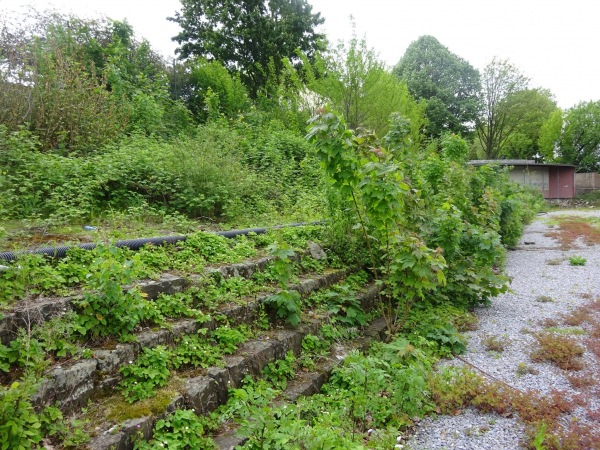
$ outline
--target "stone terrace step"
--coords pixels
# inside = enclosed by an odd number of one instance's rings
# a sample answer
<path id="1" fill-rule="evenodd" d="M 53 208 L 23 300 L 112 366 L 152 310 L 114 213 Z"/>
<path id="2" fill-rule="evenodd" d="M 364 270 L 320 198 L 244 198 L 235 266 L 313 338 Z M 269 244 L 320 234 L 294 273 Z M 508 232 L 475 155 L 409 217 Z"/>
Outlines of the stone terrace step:
<path id="1" fill-rule="evenodd" d="M 11 312 L 7 312 L 0 320 L 0 343 L 7 344 L 16 337 L 19 328 L 29 328 L 35 324 L 40 324 L 54 317 L 62 315 L 73 308 L 73 300 L 80 299 L 81 295 L 57 298 L 43 298 L 22 301 L 17 304 Z M 140 281 L 134 285 L 139 287 L 141 292 L 146 294 L 146 298 L 151 300 L 155 299 L 161 294 L 173 294 L 191 286 L 198 281 L 200 275 L 182 276 L 165 273 L 155 280 Z M 264 270 L 268 263 L 273 261 L 274 257 L 264 257 L 256 260 L 222 266 L 217 268 L 208 268 L 204 273 L 218 272 L 225 278 L 230 278 L 236 276 L 250 278 L 255 272 Z M 302 254 L 296 254 L 291 260 L 296 261 L 311 252 L 307 251 Z"/>
<path id="2" fill-rule="evenodd" d="M 227 402 L 229 389 L 239 387 L 245 375 L 261 376 L 262 370 L 270 362 L 284 358 L 288 351 L 292 351 L 296 356 L 300 355 L 302 339 L 308 334 L 316 334 L 321 325 L 321 320 L 314 319 L 293 330 L 286 329 L 275 331 L 269 339 L 260 339 L 247 342 L 239 348 L 235 355 L 225 357 L 225 368 L 214 367 L 207 370 L 207 375 L 185 380 L 181 393 L 168 406 L 164 414 L 153 417 L 149 416 L 137 419 L 129 420 L 115 426 L 108 427 L 90 442 L 91 450 L 129 450 L 133 448 L 134 438 L 140 434 L 146 440 L 150 439 L 154 423 L 165 415 L 178 409 L 186 408 L 193 409 L 199 414 L 207 414 Z M 364 310 L 372 309 L 381 288 L 372 285 L 358 295 Z M 325 382 L 327 376 L 318 381 L 319 375 L 305 387 L 298 387 L 298 395 L 316 389 Z M 375 328 L 379 330 L 381 326 L 380 322 Z M 370 333 L 375 336 L 378 332 Z M 359 340 L 360 343 L 368 341 Z"/>
<path id="3" fill-rule="evenodd" d="M 33 324 L 40 324 L 54 317 L 62 315 L 73 308 L 73 300 L 80 299 L 82 296 L 73 296 L 69 297 L 49 298 L 39 298 L 21 301 L 8 312 L 0 314 L 0 343 L 7 344 L 16 337 L 19 328 L 29 329 Z M 136 282 L 133 286 L 138 286 L 141 292 L 145 294 L 147 299 L 151 300 L 155 299 L 161 294 L 171 295 L 197 283 L 201 275 L 182 276 L 165 273 L 156 280 L 148 280 Z M 214 267 L 207 267 L 203 274 L 217 272 L 225 278 L 238 277 L 250 278 L 256 272 L 264 270 L 269 262 L 273 261 L 275 257 L 267 256 L 253 260 Z M 297 262 L 302 258 L 309 255 L 318 260 L 326 259 L 326 254 L 320 246 L 313 242 L 309 242 L 308 248 L 302 252 L 297 252 L 289 258 L 293 262 Z"/>
<path id="4" fill-rule="evenodd" d="M 333 370 L 341 364 L 344 358 L 337 352 L 332 352 L 329 357 L 317 364 L 316 370 L 308 373 L 298 373 L 295 379 L 288 382 L 288 386 L 282 396 L 289 402 L 295 402 L 300 396 L 309 396 L 318 393 L 323 385 L 327 382 Z M 384 319 L 380 318 L 372 322 L 370 326 L 366 329 L 362 337 L 353 342 L 351 348 L 357 348 L 362 351 L 367 350 L 371 343 L 385 339 L 386 324 Z M 233 427 L 214 438 L 215 444 L 222 450 L 234 450 L 236 446 L 242 446 L 248 439 L 238 436 L 237 431 L 238 427 Z"/>
<path id="5" fill-rule="evenodd" d="M 148 330 L 136 334 L 137 342 L 117 344 L 113 349 L 100 349 L 92 350 L 95 358 L 78 361 L 66 367 L 56 366 L 48 371 L 32 399 L 35 406 L 50 405 L 58 402 L 62 411 L 66 413 L 73 412 L 85 405 L 95 392 L 106 392 L 115 387 L 122 378 L 118 371 L 120 367 L 135 359 L 144 347 L 150 348 L 160 345 L 168 345 L 178 338 L 188 334 L 195 334 L 201 327 L 213 331 L 217 326 L 215 319 L 211 318 L 208 322 L 200 323 L 196 320 L 186 319 L 173 323 L 171 329 Z M 229 306 L 218 313 L 225 316 L 230 325 L 250 324 L 258 318 L 263 303 L 272 293 L 243 304 Z M 290 288 L 298 291 L 303 297 L 316 290 L 333 285 L 343 279 L 350 271 L 343 269 L 330 272 L 312 279 L 305 280 Z"/>

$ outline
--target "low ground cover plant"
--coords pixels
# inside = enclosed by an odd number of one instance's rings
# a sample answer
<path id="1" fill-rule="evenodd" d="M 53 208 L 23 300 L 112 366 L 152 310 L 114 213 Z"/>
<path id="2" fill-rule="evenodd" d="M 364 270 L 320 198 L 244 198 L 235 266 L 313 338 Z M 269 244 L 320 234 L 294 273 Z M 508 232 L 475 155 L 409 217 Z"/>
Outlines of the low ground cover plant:
<path id="1" fill-rule="evenodd" d="M 593 218 L 587 218 L 559 217 L 557 225 L 558 229 L 547 233 L 545 235 L 556 239 L 561 243 L 561 247 L 565 250 L 576 248 L 578 239 L 586 245 L 594 245 L 600 243 L 600 230 L 597 221 Z"/>
<path id="2" fill-rule="evenodd" d="M 502 353 L 510 344 L 510 340 L 505 336 L 497 336 L 488 334 L 488 335 L 483 336 L 482 341 L 481 341 L 486 351 Z"/>
<path id="3" fill-rule="evenodd" d="M 551 333 L 545 331 L 534 334 L 538 347 L 532 352 L 531 357 L 533 361 L 548 361 L 553 363 L 562 369 L 567 370 L 580 370 L 584 367 L 580 358 L 584 352 L 584 348 L 573 338 L 559 334 Z"/>

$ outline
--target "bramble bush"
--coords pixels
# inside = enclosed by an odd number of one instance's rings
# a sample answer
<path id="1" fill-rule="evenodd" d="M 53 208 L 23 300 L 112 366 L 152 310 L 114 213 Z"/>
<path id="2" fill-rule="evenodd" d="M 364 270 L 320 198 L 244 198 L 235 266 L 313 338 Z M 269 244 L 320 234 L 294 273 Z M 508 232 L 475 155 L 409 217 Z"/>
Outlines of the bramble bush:
<path id="1" fill-rule="evenodd" d="M 380 140 L 374 135 L 358 134 L 347 128 L 343 119 L 337 114 L 325 110 L 310 121 L 308 137 L 315 145 L 315 151 L 333 192 L 329 196 L 330 210 L 344 211 L 343 217 L 338 214 L 332 221 L 346 220 L 347 227 L 335 226 L 342 231 L 357 230 L 354 240 L 368 250 L 370 270 L 384 287 L 382 307 L 391 331 L 402 328 L 413 306 L 420 301 L 448 302 L 465 306 L 476 306 L 507 290 L 507 279 L 500 273 L 506 250 L 502 244 L 513 245 L 528 215 L 521 211 L 532 210 L 533 196 L 509 183 L 506 173 L 496 167 L 477 168 L 466 165 L 468 147 L 459 136 L 443 135 L 438 148 L 417 149 L 408 138 L 409 129 L 405 119 L 397 115 L 392 117 L 388 135 Z"/>
<path id="2" fill-rule="evenodd" d="M 40 152 L 41 144 L 32 133 L 22 130 L 10 132 L 0 124 L 0 187 L 4 193 L 0 201 L 0 211 L 5 219 L 42 219 L 55 224 L 84 222 L 112 211 L 124 211 L 139 207 L 183 214 L 188 217 L 234 220 L 246 216 L 252 211 L 254 221 L 263 220 L 267 223 L 295 208 L 301 220 L 318 216 L 319 178 L 309 157 L 309 145 L 296 134 L 265 118 L 254 125 L 239 121 L 233 124 L 220 119 L 198 127 L 193 134 L 165 140 L 138 132 L 99 149 L 93 154 L 65 156 L 57 152 Z"/>

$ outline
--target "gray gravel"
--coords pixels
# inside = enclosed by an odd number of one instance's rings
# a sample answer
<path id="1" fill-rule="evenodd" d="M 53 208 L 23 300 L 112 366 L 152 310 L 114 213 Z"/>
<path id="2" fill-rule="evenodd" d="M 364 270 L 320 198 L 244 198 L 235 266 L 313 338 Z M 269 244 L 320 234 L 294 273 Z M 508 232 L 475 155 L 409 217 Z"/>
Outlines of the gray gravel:
<path id="1" fill-rule="evenodd" d="M 558 215 L 600 216 L 600 211 L 559 211 L 538 217 L 526 230 L 516 250 L 507 253 L 506 272 L 512 278 L 511 291 L 494 299 L 490 307 L 478 309 L 479 326 L 477 331 L 466 333 L 468 340 L 468 349 L 463 358 L 489 374 L 521 390 L 537 390 L 543 393 L 556 389 L 576 394 L 565 377 L 565 372 L 549 363 L 533 363 L 528 356 L 536 340 L 529 334 L 543 328 L 539 322 L 546 318 L 558 318 L 588 301 L 584 297 L 600 298 L 600 246 L 588 246 L 578 242 L 578 248 L 565 251 L 561 250 L 559 243 L 544 234 L 550 231 L 549 220 Z M 520 449 L 520 442 L 524 437 L 523 426 L 515 419 L 508 419 L 492 414 L 484 414 L 470 409 L 459 415 L 430 417 L 422 421 L 406 447 L 415 450 L 453 449 L 485 450 L 490 449 Z M 504 339 L 508 342 L 503 353 L 486 352 L 482 342 L 487 336 L 493 336 Z M 590 374 L 600 374 L 600 369 L 592 355 L 587 351 L 583 358 Z M 568 258 L 572 256 L 581 256 L 587 259 L 586 266 L 570 266 Z M 516 371 L 519 364 L 525 364 L 538 373 L 519 376 Z M 600 408 L 600 400 L 596 399 L 591 409 Z M 579 420 L 585 420 L 582 411 L 576 411 Z M 540 299 L 541 296 L 551 297 L 551 301 Z M 449 364 L 460 365 L 460 361 L 454 360 Z"/>

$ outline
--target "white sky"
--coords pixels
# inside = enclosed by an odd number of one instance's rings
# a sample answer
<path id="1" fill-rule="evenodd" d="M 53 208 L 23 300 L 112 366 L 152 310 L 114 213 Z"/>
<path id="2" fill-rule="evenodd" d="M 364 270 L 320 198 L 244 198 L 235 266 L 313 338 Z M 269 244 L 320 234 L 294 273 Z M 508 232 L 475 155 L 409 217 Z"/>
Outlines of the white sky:
<path id="1" fill-rule="evenodd" d="M 427 34 L 434 36 L 445 46 L 480 70 L 495 56 L 507 58 L 532 80 L 532 86 L 548 88 L 553 92 L 560 107 L 568 108 L 581 101 L 600 100 L 600 2 L 596 0 L 309 0 L 315 11 L 320 11 L 325 18 L 324 30 L 332 42 L 350 37 L 351 31 L 349 16 L 354 15 L 359 37 L 366 36 L 368 45 L 376 50 L 382 59 L 392 66 L 397 63 L 409 44 L 420 36 Z M 178 0 L 0 0 L 0 10 L 18 10 L 23 3 L 31 4 L 39 10 L 50 6 L 86 17 L 102 15 L 121 20 L 126 18 L 138 35 L 149 39 L 154 49 L 166 56 L 172 56 L 176 45 L 169 39 L 178 32 L 178 26 L 165 19 L 181 7 Z"/>

